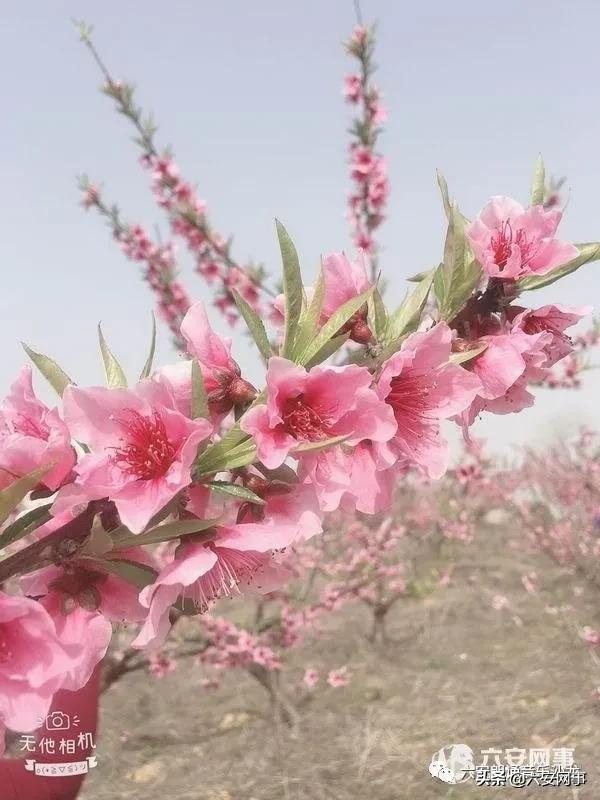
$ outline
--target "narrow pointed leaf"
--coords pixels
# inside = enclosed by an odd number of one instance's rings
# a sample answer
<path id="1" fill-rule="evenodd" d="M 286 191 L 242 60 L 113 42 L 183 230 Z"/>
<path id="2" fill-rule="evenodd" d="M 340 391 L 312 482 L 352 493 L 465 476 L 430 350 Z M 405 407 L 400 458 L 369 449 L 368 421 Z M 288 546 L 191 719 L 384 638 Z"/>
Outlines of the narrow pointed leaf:
<path id="1" fill-rule="evenodd" d="M 467 243 L 465 229 L 465 219 L 455 203 L 451 210 L 444 251 L 444 259 L 441 266 L 434 275 L 434 288 L 437 299 L 440 319 L 450 321 L 461 310 L 471 295 L 480 280 L 482 272 L 481 268 L 474 258 Z"/>
<path id="2" fill-rule="evenodd" d="M 192 419 L 209 417 L 209 411 L 207 395 L 202 373 L 197 360 L 193 358 L 191 367 L 192 381 L 192 392 L 191 413 Z"/>
<path id="3" fill-rule="evenodd" d="M 280 221 L 276 219 L 276 225 L 283 265 L 283 283 L 285 302 L 285 328 L 282 355 L 287 358 L 293 353 L 295 336 L 302 309 L 303 297 L 303 288 L 298 255 L 295 247 L 285 228 Z"/>
<path id="4" fill-rule="evenodd" d="M 124 549 L 135 546 L 143 546 L 168 541 L 188 535 L 201 532 L 213 527 L 221 522 L 220 518 L 203 520 L 198 519 L 186 520 L 179 520 L 163 524 L 140 534 L 126 534 L 115 538 L 114 545 L 116 549 Z"/>
<path id="5" fill-rule="evenodd" d="M 154 359 L 156 342 L 156 322 L 154 314 L 152 312 L 152 328 L 150 349 L 148 357 L 140 374 L 140 379 L 144 379 L 149 377 L 151 373 Z"/>
<path id="6" fill-rule="evenodd" d="M 322 363 L 338 351 L 339 351 L 348 340 L 350 336 L 350 332 L 347 332 L 331 339 L 322 347 L 315 354 L 304 366 L 309 369 Z"/>
<path id="7" fill-rule="evenodd" d="M 346 434 L 346 435 L 337 436 L 322 440 L 299 445 L 293 449 L 292 453 L 300 453 L 317 452 L 342 443 L 348 439 L 350 435 Z"/>
<path id="8" fill-rule="evenodd" d="M 271 347 L 265 327 L 261 319 L 255 311 L 237 291 L 233 288 L 232 293 L 237 307 L 246 323 L 251 334 L 263 358 L 268 361 L 272 353 Z"/>
<path id="9" fill-rule="evenodd" d="M 26 496 L 40 481 L 47 472 L 54 466 L 56 462 L 52 462 L 33 471 L 18 479 L 0 492 L 0 525 L 6 520 L 12 511 L 14 511 Z"/>
<path id="10" fill-rule="evenodd" d="M 376 288 L 368 302 L 368 319 L 370 328 L 375 335 L 376 340 L 379 341 L 385 337 L 388 324 L 388 314 L 382 299 L 380 291 Z"/>
<path id="11" fill-rule="evenodd" d="M 98 329 L 99 342 L 105 371 L 106 381 L 109 388 L 127 388 L 127 380 L 124 371 L 108 346 L 102 332 L 100 323 Z"/>
<path id="12" fill-rule="evenodd" d="M 469 361 L 487 349 L 487 343 L 482 343 L 468 350 L 454 353 L 450 355 L 449 361 L 455 364 L 460 364 Z"/>
<path id="13" fill-rule="evenodd" d="M 323 273 L 321 269 L 316 283 L 311 301 L 303 312 L 300 319 L 298 332 L 295 339 L 294 348 L 294 356 L 301 355 L 313 339 L 317 332 L 321 313 L 325 287 Z"/>
<path id="14" fill-rule="evenodd" d="M 217 481 L 213 481 L 207 485 L 213 490 L 231 497 L 244 501 L 262 505 L 266 505 L 266 501 L 253 492 L 245 487 L 225 482 Z"/>
<path id="15" fill-rule="evenodd" d="M 390 342 L 413 330 L 418 326 L 423 309 L 427 301 L 434 277 L 434 272 L 430 271 L 417 285 L 412 293 L 390 317 L 388 323 L 386 333 L 386 342 Z"/>
<path id="16" fill-rule="evenodd" d="M 531 206 L 540 205 L 544 204 L 545 194 L 545 168 L 543 159 L 540 153 L 537 159 L 533 179 L 531 193 Z"/>
<path id="17" fill-rule="evenodd" d="M 527 291 L 541 288 L 549 285 L 569 274 L 575 271 L 585 264 L 591 262 L 596 261 L 600 259 L 600 242 L 575 244 L 579 251 L 579 255 L 576 258 L 564 265 L 557 267 L 544 275 L 535 276 L 535 275 L 523 278 L 517 282 L 517 287 L 519 291 Z"/>
<path id="18" fill-rule="evenodd" d="M 29 534 L 37 528 L 46 523 L 51 517 L 50 510 L 52 503 L 48 503 L 32 509 L 24 514 L 0 533 L 0 550 Z"/>
<path id="19" fill-rule="evenodd" d="M 83 556 L 82 559 L 119 578 L 141 589 L 155 581 L 157 576 L 157 571 L 147 565 L 126 559 L 110 558 L 105 559 Z"/>
<path id="20" fill-rule="evenodd" d="M 302 355 L 298 360 L 298 363 L 304 365 L 311 361 L 316 354 L 333 338 L 340 333 L 340 329 L 344 326 L 353 315 L 367 303 L 375 288 L 374 284 L 359 296 L 352 298 L 342 305 L 331 317 L 321 329 L 311 344 L 307 347 Z"/>
<path id="21" fill-rule="evenodd" d="M 406 279 L 409 282 L 418 283 L 425 279 L 429 274 L 435 272 L 435 268 L 430 270 L 424 270 Z"/>
<path id="22" fill-rule="evenodd" d="M 25 343 L 21 343 L 26 353 L 34 364 L 50 384 L 61 397 L 66 387 L 74 382 L 71 379 L 54 360 L 45 355 L 38 353 L 33 350 Z"/>
<path id="23" fill-rule="evenodd" d="M 442 196 L 442 200 L 446 216 L 449 220 L 451 215 L 452 209 L 452 204 L 450 200 L 447 182 L 443 174 L 437 169 L 436 173 L 438 185 Z"/>
<path id="24" fill-rule="evenodd" d="M 239 425 L 235 425 L 229 430 L 221 440 L 208 447 L 197 459 L 196 466 L 199 474 L 204 474 L 221 471 L 225 468 L 221 465 L 226 461 L 227 456 L 237 448 L 252 441 L 250 436 L 240 429 Z"/>

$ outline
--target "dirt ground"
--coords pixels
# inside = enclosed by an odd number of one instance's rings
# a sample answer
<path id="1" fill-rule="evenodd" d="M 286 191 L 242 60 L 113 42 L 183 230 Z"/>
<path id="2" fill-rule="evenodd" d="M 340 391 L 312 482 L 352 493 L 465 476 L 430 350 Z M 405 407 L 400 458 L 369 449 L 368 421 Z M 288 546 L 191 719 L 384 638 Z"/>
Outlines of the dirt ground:
<path id="1" fill-rule="evenodd" d="M 191 663 L 181 663 L 177 671 L 159 680 L 137 673 L 119 680 L 103 698 L 97 768 L 90 775 L 82 795 L 85 800 L 300 800 L 406 800 L 552 797 L 591 800 L 600 799 L 600 706 L 591 694 L 600 681 L 600 672 L 577 633 L 576 624 L 600 627 L 598 594 L 574 576 L 535 555 L 520 555 L 498 528 L 488 527 L 476 543 L 462 547 L 450 584 L 423 599 L 402 601 L 392 612 L 389 643 L 374 645 L 367 640 L 368 612 L 353 606 L 330 618 L 327 633 L 312 645 L 292 651 L 289 674 L 296 686 L 306 665 L 349 666 L 354 679 L 346 689 L 319 688 L 301 708 L 298 731 L 273 727 L 263 689 L 244 673 L 230 672 L 219 690 L 209 693 L 201 687 L 201 671 Z M 575 763 L 587 772 L 587 784 L 579 788 L 477 788 L 472 781 L 452 787 L 433 779 L 427 770 L 433 753 L 445 745 L 465 742 L 477 753 L 486 748 L 575 747 Z M 526 593 L 520 577 L 534 569 L 542 580 L 542 590 L 535 596 Z M 510 608 L 496 611 L 491 602 L 496 594 L 506 595 Z"/>

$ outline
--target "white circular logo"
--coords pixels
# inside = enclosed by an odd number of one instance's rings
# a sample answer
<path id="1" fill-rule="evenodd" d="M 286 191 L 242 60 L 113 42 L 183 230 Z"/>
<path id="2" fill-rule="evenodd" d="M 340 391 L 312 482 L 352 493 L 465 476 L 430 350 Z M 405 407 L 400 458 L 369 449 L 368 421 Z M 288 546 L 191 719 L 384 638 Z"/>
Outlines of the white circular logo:
<path id="1" fill-rule="evenodd" d="M 446 783 L 453 784 L 466 782 L 472 775 L 474 768 L 474 755 L 472 750 L 468 745 L 462 744 L 453 744 L 442 747 L 438 752 L 433 755 L 429 767 L 429 771 L 431 775 Z"/>

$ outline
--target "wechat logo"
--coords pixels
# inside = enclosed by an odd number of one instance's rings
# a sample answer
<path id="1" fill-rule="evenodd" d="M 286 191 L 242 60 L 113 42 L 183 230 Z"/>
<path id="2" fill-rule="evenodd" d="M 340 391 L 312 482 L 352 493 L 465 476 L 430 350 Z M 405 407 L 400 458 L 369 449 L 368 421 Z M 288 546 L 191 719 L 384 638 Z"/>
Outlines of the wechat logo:
<path id="1" fill-rule="evenodd" d="M 462 744 L 452 744 L 441 748 L 438 752 L 433 755 L 429 767 L 430 774 L 445 783 L 452 784 L 456 784 L 466 782 L 472 775 L 474 768 L 474 755 L 472 750 L 468 745 Z"/>

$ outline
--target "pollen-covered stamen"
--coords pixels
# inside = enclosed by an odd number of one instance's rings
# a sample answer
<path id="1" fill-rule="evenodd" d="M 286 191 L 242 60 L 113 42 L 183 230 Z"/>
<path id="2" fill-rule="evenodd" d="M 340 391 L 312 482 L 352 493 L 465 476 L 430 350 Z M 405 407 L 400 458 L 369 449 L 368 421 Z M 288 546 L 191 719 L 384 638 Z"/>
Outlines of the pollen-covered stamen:
<path id="1" fill-rule="evenodd" d="M 399 425 L 406 429 L 411 429 L 416 435 L 420 435 L 419 421 L 429 418 L 430 399 L 429 397 L 431 390 L 435 388 L 435 382 L 421 374 L 415 373 L 413 374 L 402 374 L 392 379 L 390 391 L 386 398 L 386 403 L 392 407 L 395 418 Z"/>
<path id="2" fill-rule="evenodd" d="M 144 416 L 132 409 L 127 409 L 128 418 L 118 420 L 127 435 L 122 439 L 123 445 L 115 450 L 114 461 L 122 470 L 135 477 L 145 480 L 150 480 L 161 477 L 167 472 L 174 460 L 178 447 L 169 440 L 164 422 L 157 412 L 150 416 Z"/>
<path id="3" fill-rule="evenodd" d="M 231 597 L 235 594 L 241 594 L 239 587 L 241 583 L 249 584 L 251 580 L 264 565 L 264 559 L 257 552 L 232 550 L 225 548 L 213 548 L 208 544 L 218 557 L 216 564 L 191 587 L 191 598 L 196 606 L 203 613 L 207 611 L 215 600 L 221 597 Z"/>
<path id="4" fill-rule="evenodd" d="M 307 403 L 302 393 L 297 396 L 289 399 L 284 402 L 281 414 L 283 421 L 283 426 L 288 433 L 297 439 L 317 441 L 331 437 L 329 420 L 321 415 L 311 406 Z"/>
<path id="5" fill-rule="evenodd" d="M 518 246 L 521 257 L 521 266 L 527 266 L 538 250 L 539 244 L 527 238 L 525 230 L 520 228 L 513 232 L 512 226 L 509 220 L 505 220 L 502 224 L 491 238 L 491 248 L 494 253 L 494 260 L 500 271 L 505 268 L 512 253 L 513 246 Z"/>

